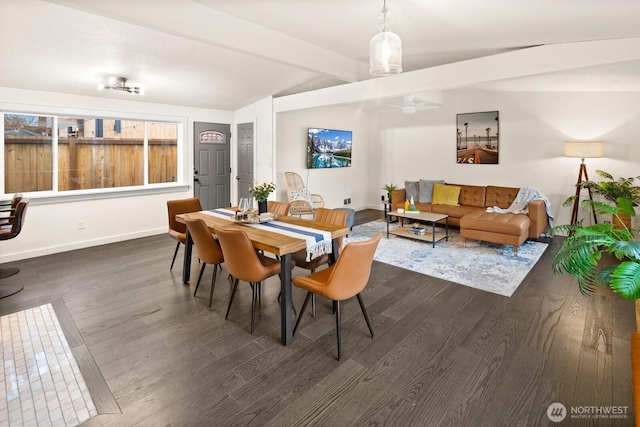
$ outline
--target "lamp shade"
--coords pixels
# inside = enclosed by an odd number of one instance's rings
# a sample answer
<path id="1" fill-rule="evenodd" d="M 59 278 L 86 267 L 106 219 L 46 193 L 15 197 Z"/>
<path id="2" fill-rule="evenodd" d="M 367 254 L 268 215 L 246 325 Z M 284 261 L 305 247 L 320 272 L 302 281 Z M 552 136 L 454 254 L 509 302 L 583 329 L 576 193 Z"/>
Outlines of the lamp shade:
<path id="1" fill-rule="evenodd" d="M 381 31 L 372 38 L 370 42 L 370 74 L 374 76 L 385 76 L 402 72 L 402 47 L 400 37 L 395 33 L 388 31 Z"/>
<path id="2" fill-rule="evenodd" d="M 603 157 L 603 141 L 565 141 L 564 152 L 564 157 L 583 158 L 598 158 Z"/>

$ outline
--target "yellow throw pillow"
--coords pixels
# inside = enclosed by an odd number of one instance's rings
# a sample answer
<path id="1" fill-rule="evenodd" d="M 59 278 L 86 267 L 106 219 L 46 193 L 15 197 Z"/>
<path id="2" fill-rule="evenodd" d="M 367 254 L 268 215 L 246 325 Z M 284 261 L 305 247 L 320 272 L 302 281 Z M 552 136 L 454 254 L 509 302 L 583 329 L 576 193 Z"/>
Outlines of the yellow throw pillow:
<path id="1" fill-rule="evenodd" d="M 433 204 L 455 206 L 459 206 L 458 200 L 461 190 L 461 186 L 447 185 L 435 183 L 433 193 Z"/>

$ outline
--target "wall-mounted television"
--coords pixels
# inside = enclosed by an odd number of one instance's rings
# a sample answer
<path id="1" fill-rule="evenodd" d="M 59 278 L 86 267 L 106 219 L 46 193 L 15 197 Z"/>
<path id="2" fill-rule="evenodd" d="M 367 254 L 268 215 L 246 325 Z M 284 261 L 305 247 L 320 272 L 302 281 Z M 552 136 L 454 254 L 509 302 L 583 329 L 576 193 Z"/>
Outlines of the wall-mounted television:
<path id="1" fill-rule="evenodd" d="M 324 128 L 308 128 L 307 151 L 307 169 L 322 168 L 328 168 L 351 167 L 352 138 L 352 131 L 328 129 Z"/>

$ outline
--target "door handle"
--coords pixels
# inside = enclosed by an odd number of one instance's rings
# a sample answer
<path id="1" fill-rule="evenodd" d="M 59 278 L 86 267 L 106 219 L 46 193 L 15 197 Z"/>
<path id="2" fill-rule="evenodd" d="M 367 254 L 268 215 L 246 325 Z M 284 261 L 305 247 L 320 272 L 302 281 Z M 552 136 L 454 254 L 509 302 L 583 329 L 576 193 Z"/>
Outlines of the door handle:
<path id="1" fill-rule="evenodd" d="M 194 182 L 198 182 L 199 184 L 200 181 L 198 177 L 194 177 Z"/>
<path id="2" fill-rule="evenodd" d="M 236 176 L 236 180 L 238 180 L 239 182 L 240 178 L 239 176 L 238 176 Z"/>

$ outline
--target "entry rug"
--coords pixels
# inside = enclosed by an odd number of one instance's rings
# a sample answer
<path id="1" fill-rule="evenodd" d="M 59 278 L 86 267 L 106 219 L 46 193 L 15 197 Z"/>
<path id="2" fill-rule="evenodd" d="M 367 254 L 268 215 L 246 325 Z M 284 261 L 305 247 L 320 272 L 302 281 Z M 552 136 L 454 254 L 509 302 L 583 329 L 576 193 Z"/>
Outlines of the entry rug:
<path id="1" fill-rule="evenodd" d="M 374 221 L 354 227 L 346 241 L 355 241 L 368 239 L 380 230 L 384 233 L 373 260 L 485 291 L 509 297 L 513 294 L 522 281 L 544 252 L 548 246 L 546 243 L 527 241 L 520 246 L 516 256 L 511 245 L 502 245 L 468 239 L 466 247 L 462 243 L 457 229 L 449 229 L 449 241 L 442 240 L 433 247 L 430 242 L 417 241 L 392 235 L 386 239 L 386 223 L 382 221 Z M 398 223 L 390 224 L 391 228 L 399 227 Z"/>

